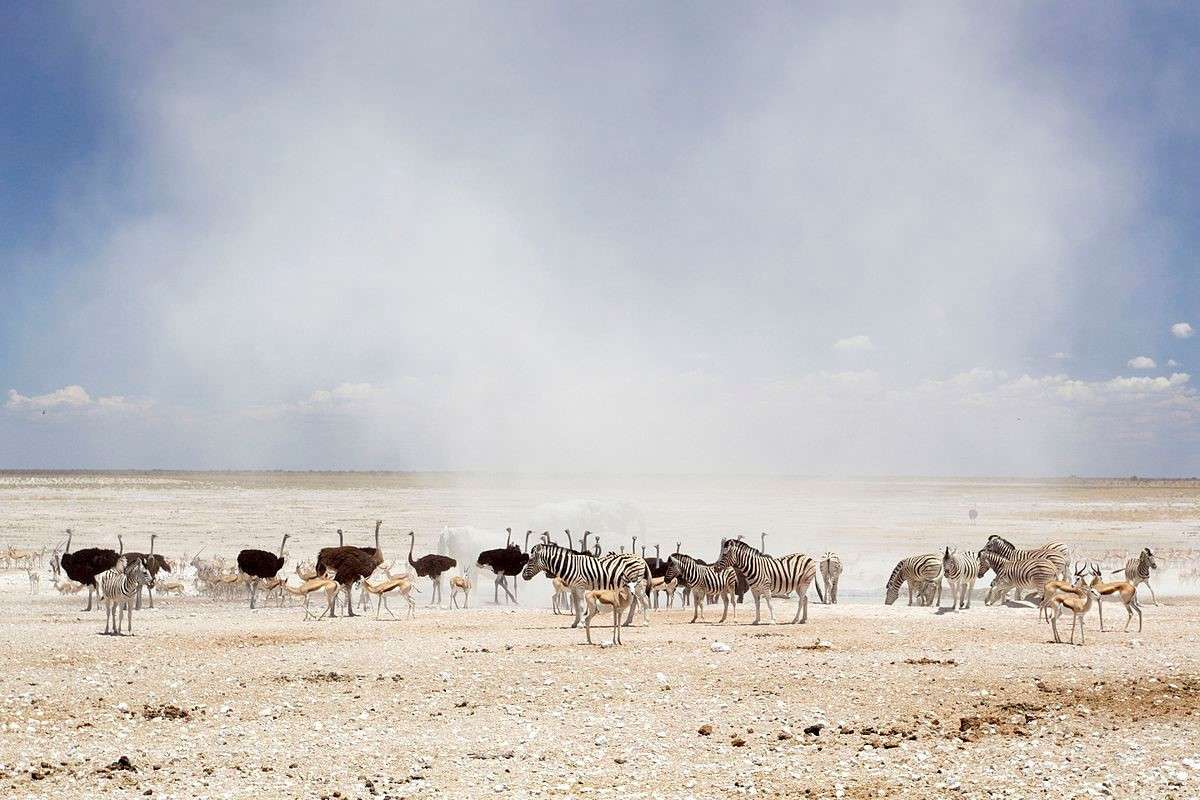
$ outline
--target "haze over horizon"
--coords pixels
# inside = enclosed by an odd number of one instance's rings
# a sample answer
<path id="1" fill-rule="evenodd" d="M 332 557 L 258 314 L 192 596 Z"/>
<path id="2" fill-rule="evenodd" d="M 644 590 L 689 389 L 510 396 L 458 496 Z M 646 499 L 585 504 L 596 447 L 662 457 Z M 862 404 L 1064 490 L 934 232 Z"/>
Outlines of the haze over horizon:
<path id="1" fill-rule="evenodd" d="M 6 6 L 0 68 L 0 468 L 501 470 L 507 472 L 1000 476 L 1200 475 L 1199 321 L 1200 115 L 1200 9 L 1186 6 L 943 6 L 503 6 L 488 4 L 334 6 L 50 3 Z"/>

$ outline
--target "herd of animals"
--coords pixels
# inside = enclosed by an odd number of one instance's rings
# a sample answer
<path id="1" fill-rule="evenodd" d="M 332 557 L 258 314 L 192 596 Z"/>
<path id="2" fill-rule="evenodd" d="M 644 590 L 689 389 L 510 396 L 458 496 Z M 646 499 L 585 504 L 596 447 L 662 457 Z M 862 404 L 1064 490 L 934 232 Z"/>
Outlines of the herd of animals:
<path id="1" fill-rule="evenodd" d="M 778 556 L 767 554 L 765 532 L 757 549 L 740 537 L 723 539 L 717 560 L 711 563 L 682 551 L 682 542 L 664 559 L 658 545 L 651 556 L 633 537 L 631 548 L 605 552 L 587 530 L 577 543 L 568 529 L 561 545 L 545 531 L 531 548 L 532 531 L 526 531 L 524 547 L 514 542 L 509 528 L 504 547 L 481 548 L 481 542 L 447 528 L 439 539 L 438 552 L 415 557 L 415 534 L 409 531 L 408 571 L 395 573 L 395 562 L 385 563 L 381 538 L 382 521 L 375 522 L 373 546 L 346 545 L 340 528 L 337 545 L 319 549 L 311 561 L 296 563 L 291 573 L 286 573 L 288 534 L 283 535 L 278 551 L 241 549 L 232 565 L 220 557 L 171 559 L 155 551 L 157 535 L 151 535 L 148 553 L 125 551 L 123 538 L 118 534 L 118 550 L 92 547 L 71 551 L 72 531 L 54 551 L 0 550 L 0 568 L 24 567 L 29 574 L 31 592 L 40 591 L 40 575 L 47 559 L 56 590 L 66 595 L 88 590 L 87 612 L 96 596 L 105 609 L 105 634 L 132 633 L 132 616 L 146 594 L 153 609 L 155 594 L 184 594 L 183 573 L 191 568 L 195 592 L 217 598 L 247 595 L 251 609 L 274 595 L 280 605 L 293 596 L 302 599 L 305 619 L 355 615 L 355 607 L 366 611 L 374 597 L 378 619 L 390 596 L 404 599 L 410 618 L 414 613 L 417 578 L 431 581 L 431 604 L 442 604 L 443 578 L 449 581 L 451 607 L 467 607 L 472 589 L 471 568 L 494 575 L 494 602 L 499 603 L 502 589 L 508 602 L 517 603 L 517 576 L 529 581 L 541 572 L 553 583 L 553 613 L 574 614 L 573 628 L 584 622 L 590 644 L 592 619 L 604 612 L 612 613 L 612 644 L 620 644 L 621 628 L 630 624 L 639 611 L 648 625 L 651 606 L 672 605 L 677 593 L 693 610 L 692 622 L 703 620 L 705 605 L 721 601 L 723 623 L 749 591 L 755 604 L 754 624 L 761 622 L 763 600 L 774 623 L 773 599 L 798 598 L 793 624 L 807 622 L 810 586 L 823 603 L 837 603 L 842 560 L 830 551 L 817 560 L 800 553 Z M 1035 604 L 1059 641 L 1058 620 L 1064 613 L 1072 614 L 1071 644 L 1078 624 L 1082 645 L 1084 617 L 1095 607 L 1103 630 L 1103 601 L 1120 601 L 1127 612 L 1126 631 L 1136 614 L 1139 630 L 1143 629 L 1138 587 L 1144 584 L 1158 605 L 1150 580 L 1159 563 L 1149 547 L 1112 572 L 1123 577 L 1105 582 L 1099 561 L 1074 561 L 1066 545 L 1056 542 L 1024 550 L 994 534 L 979 551 L 920 554 L 899 560 L 886 582 L 884 603 L 893 605 L 906 585 L 909 604 L 940 606 L 944 582 L 951 590 L 951 609 L 969 609 L 976 581 L 994 572 L 984 603 L 1002 603 L 1010 593 Z M 308 604 L 313 595 L 323 600 L 319 616 Z M 1185 564 L 1195 560 L 1195 553 L 1184 553 Z"/>

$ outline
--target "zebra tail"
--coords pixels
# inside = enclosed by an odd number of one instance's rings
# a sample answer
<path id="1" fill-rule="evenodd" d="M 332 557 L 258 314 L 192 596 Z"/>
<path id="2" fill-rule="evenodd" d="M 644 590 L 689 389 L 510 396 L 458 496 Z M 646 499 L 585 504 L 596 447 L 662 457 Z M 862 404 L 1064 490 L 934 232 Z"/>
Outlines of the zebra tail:
<path id="1" fill-rule="evenodd" d="M 823 605 L 825 602 L 825 596 L 822 591 L 821 584 L 820 580 L 815 576 L 813 580 L 813 585 L 815 588 L 818 595 L 819 600 Z"/>

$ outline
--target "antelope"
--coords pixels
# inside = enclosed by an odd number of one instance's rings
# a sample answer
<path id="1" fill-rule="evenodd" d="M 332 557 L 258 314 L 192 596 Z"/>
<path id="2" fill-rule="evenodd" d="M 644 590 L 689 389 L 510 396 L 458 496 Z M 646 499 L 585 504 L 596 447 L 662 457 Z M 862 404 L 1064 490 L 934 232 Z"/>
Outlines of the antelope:
<path id="1" fill-rule="evenodd" d="M 409 618 L 413 618 L 416 604 L 411 596 L 414 586 L 412 578 L 407 575 L 394 578 L 390 578 L 378 584 L 371 584 L 368 579 L 363 579 L 363 587 L 366 592 L 378 596 L 376 619 L 379 619 L 380 607 L 386 608 L 392 617 L 396 618 L 387 606 L 386 595 L 393 591 L 405 598 L 408 604 Z"/>
<path id="2" fill-rule="evenodd" d="M 460 592 L 463 596 L 463 603 L 462 608 L 467 608 L 469 600 L 469 596 L 472 586 L 471 582 L 467 577 L 461 576 L 455 576 L 450 579 L 450 587 L 452 607 L 458 609 L 457 601 L 457 597 Z"/>
<path id="3" fill-rule="evenodd" d="M 340 587 L 334 579 L 335 570 L 328 570 L 324 577 L 309 579 L 296 588 L 286 582 L 283 587 L 291 594 L 304 597 L 304 603 L 305 619 L 313 617 L 319 621 L 331 610 L 337 593 Z M 326 594 L 328 602 L 326 610 L 317 618 L 309 611 L 309 601 L 312 594 L 323 589 Z"/>
<path id="4" fill-rule="evenodd" d="M 590 633 L 591 621 L 593 617 L 600 613 L 600 605 L 606 605 L 612 607 L 613 619 L 613 645 L 621 644 L 620 629 L 620 617 L 622 612 L 630 607 L 632 602 L 632 594 L 626 585 L 618 589 L 597 590 L 585 591 L 584 598 L 587 609 L 585 624 L 588 644 L 592 644 Z"/>
<path id="5" fill-rule="evenodd" d="M 1138 601 L 1136 587 L 1130 581 L 1104 582 L 1099 567 L 1093 563 L 1091 567 L 1092 580 L 1089 587 L 1098 594 L 1097 608 L 1099 612 L 1100 630 L 1104 632 L 1102 607 L 1103 608 L 1103 596 L 1116 595 L 1121 600 L 1127 612 L 1127 621 L 1123 632 L 1127 632 L 1134 612 L 1138 615 L 1139 625 L 1138 632 L 1142 632 L 1142 611 Z"/>
<path id="6" fill-rule="evenodd" d="M 1080 567 L 1075 573 L 1075 583 L 1070 583 L 1060 580 L 1054 580 L 1047 582 L 1043 588 L 1042 598 L 1039 604 L 1039 616 L 1050 623 L 1050 610 L 1054 596 L 1060 593 L 1069 593 L 1081 596 L 1087 591 L 1083 583 L 1084 568 Z"/>
<path id="7" fill-rule="evenodd" d="M 1083 594 L 1069 593 L 1057 593 L 1050 600 L 1050 605 L 1053 609 L 1051 620 L 1055 643 L 1062 643 L 1057 627 L 1057 621 L 1064 608 L 1069 608 L 1073 614 L 1072 626 L 1069 643 L 1073 645 L 1073 638 L 1076 624 L 1078 623 L 1081 637 L 1080 645 L 1084 645 L 1084 617 L 1092 605 L 1097 596 L 1096 591 L 1086 586 L 1080 574 L 1077 583 L 1078 587 L 1083 589 Z"/>

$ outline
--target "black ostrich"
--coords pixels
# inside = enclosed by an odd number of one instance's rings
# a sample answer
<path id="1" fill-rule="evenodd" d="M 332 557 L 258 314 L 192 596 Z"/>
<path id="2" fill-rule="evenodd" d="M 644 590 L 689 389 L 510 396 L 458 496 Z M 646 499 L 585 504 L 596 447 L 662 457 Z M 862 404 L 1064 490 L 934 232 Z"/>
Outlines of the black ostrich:
<path id="1" fill-rule="evenodd" d="M 282 540 L 278 556 L 268 551 L 257 549 L 244 549 L 239 552 L 237 558 L 237 564 L 240 571 L 252 578 L 249 582 L 250 594 L 250 608 L 255 609 L 256 592 L 259 580 L 269 580 L 275 578 L 284 564 L 284 548 L 290 535 L 285 533 Z"/>
<path id="2" fill-rule="evenodd" d="M 120 552 L 126 556 L 127 563 L 132 564 L 137 561 L 143 562 L 151 576 L 156 579 L 160 571 L 171 572 L 171 568 L 166 558 L 159 554 L 155 554 L 154 550 L 157 534 L 151 534 L 151 546 L 148 554 L 133 551 L 127 552 L 123 551 L 123 537 L 118 533 L 118 538 L 120 545 Z M 135 607 L 135 611 L 141 609 L 143 586 L 139 586 Z M 148 591 L 150 599 L 150 608 L 154 608 L 154 591 Z"/>
<path id="3" fill-rule="evenodd" d="M 646 547 L 642 545 L 642 557 L 646 562 L 650 569 L 652 577 L 658 578 L 665 577 L 668 565 L 667 561 L 661 559 L 661 546 L 656 544 L 655 547 L 655 556 L 649 557 L 645 556 Z M 634 537 L 635 542 L 637 537 Z"/>
<path id="4" fill-rule="evenodd" d="M 410 552 L 408 558 L 409 563 L 419 577 L 429 577 L 433 584 L 433 594 L 430 605 L 440 603 L 442 598 L 441 579 L 443 574 L 458 565 L 455 558 L 439 554 L 427 554 L 414 561 L 413 555 L 415 544 L 415 532 L 410 531 Z"/>
<path id="5" fill-rule="evenodd" d="M 319 551 L 315 569 L 318 576 L 323 576 L 327 570 L 335 570 L 335 581 L 346 590 L 347 617 L 358 616 L 353 612 L 352 588 L 355 583 L 369 577 L 383 562 L 383 554 L 380 542 L 380 533 L 381 521 L 377 521 L 375 533 L 376 544 L 374 550 L 369 553 L 362 548 L 353 546 L 343 546 L 335 548 L 324 548 Z M 331 604 L 331 616 L 337 616 Z"/>
<path id="6" fill-rule="evenodd" d="M 507 528 L 508 538 L 505 547 L 482 551 L 477 558 L 476 567 L 490 569 L 495 575 L 494 603 L 498 605 L 498 592 L 502 586 L 511 602 L 518 603 L 515 591 L 518 582 L 514 581 L 514 591 L 509 591 L 506 576 L 518 576 L 528 561 L 528 541 L 533 531 L 527 529 L 524 550 L 511 542 L 511 528 Z"/>
<path id="7" fill-rule="evenodd" d="M 74 553 L 70 552 L 72 531 L 67 529 L 68 537 L 64 552 L 60 558 L 60 565 L 72 581 L 88 586 L 89 591 L 87 607 L 83 611 L 92 611 L 93 594 L 96 590 L 95 580 L 96 576 L 114 567 L 120 555 L 117 551 L 105 548 L 85 548 Z"/>

